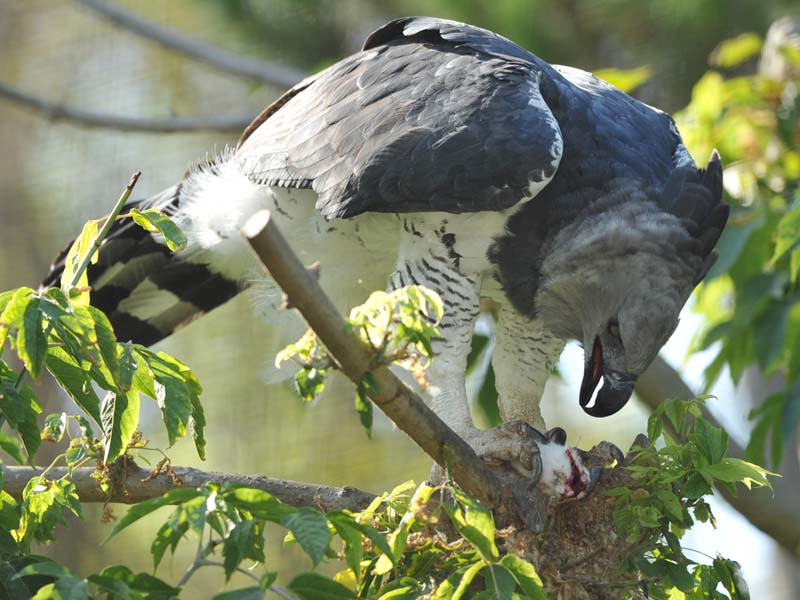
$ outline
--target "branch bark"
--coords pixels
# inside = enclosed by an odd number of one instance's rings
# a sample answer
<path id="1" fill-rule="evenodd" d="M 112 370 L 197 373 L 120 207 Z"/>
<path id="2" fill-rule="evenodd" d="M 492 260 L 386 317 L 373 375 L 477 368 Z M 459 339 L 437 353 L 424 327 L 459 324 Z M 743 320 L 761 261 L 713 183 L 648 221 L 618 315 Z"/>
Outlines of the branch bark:
<path id="1" fill-rule="evenodd" d="M 800 541 L 800 520 L 797 516 L 797 486 L 779 479 L 775 484 L 776 491 L 773 497 L 768 489 L 754 490 L 746 490 L 740 487 L 737 495 L 733 496 L 724 489 L 718 490 L 728 503 L 756 527 L 771 537 L 797 560 Z M 649 369 L 640 377 L 636 387 L 636 393 L 641 400 L 652 409 L 656 408 L 661 401 L 667 398 L 689 398 L 697 396 L 673 368 L 658 356 Z M 729 440 L 729 455 L 744 459 L 744 451 L 735 441 Z M 713 423 L 719 424 L 712 414 L 704 408 L 704 417 Z"/>
<path id="2" fill-rule="evenodd" d="M 262 211 L 249 220 L 242 231 L 273 278 L 286 294 L 291 305 L 299 311 L 347 376 L 358 386 L 365 373 L 371 371 L 378 385 L 378 392 L 368 394 L 373 402 L 401 429 L 405 432 L 430 456 L 440 465 L 451 470 L 453 478 L 466 492 L 491 506 L 497 506 L 499 482 L 467 443 L 443 422 L 425 403 L 393 374 L 387 366 L 373 366 L 373 352 L 349 329 L 338 311 L 316 281 L 301 263 L 271 219 L 268 211 Z"/>
<path id="3" fill-rule="evenodd" d="M 176 467 L 153 476 L 152 470 L 142 468 L 130 462 L 114 478 L 114 488 L 110 494 L 101 489 L 95 476 L 96 470 L 88 467 L 75 470 L 70 479 L 76 486 L 78 494 L 82 502 L 108 502 L 132 504 L 160 496 L 172 489 L 179 487 L 197 487 L 210 482 L 240 484 L 267 491 L 288 505 L 299 507 L 313 507 L 326 511 L 341 509 L 356 511 L 363 510 L 376 497 L 372 494 L 352 487 L 339 488 L 279 479 L 258 475 L 243 475 L 204 471 L 187 467 Z M 42 473 L 42 469 L 2 465 L 3 490 L 19 500 L 25 487 L 30 479 Z M 68 473 L 66 467 L 56 467 L 47 472 L 50 479 L 59 479 Z"/>
<path id="4" fill-rule="evenodd" d="M 282 88 L 290 88 L 304 78 L 304 74 L 300 71 L 253 58 L 243 56 L 199 41 L 169 28 L 152 23 L 112 3 L 99 0 L 75 0 L 80 4 L 107 19 L 117 26 L 160 44 L 161 46 L 206 63 L 224 72 Z"/>
<path id="5" fill-rule="evenodd" d="M 255 114 L 159 118 L 137 118 L 96 113 L 66 106 L 23 91 L 5 82 L 0 81 L 0 96 L 16 104 L 30 109 L 53 121 L 68 121 L 85 127 L 114 129 L 124 131 L 132 131 L 158 133 L 167 133 L 209 131 L 239 132 L 252 122 Z"/>

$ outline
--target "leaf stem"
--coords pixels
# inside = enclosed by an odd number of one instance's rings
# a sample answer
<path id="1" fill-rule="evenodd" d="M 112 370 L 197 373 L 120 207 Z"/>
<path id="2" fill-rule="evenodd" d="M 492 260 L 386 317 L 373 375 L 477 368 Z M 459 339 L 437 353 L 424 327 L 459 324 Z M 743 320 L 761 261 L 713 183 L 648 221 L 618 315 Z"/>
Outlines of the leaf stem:
<path id="1" fill-rule="evenodd" d="M 222 562 L 218 561 L 214 561 L 206 559 L 202 559 L 198 564 L 200 566 L 215 566 L 224 568 L 225 566 Z M 260 583 L 261 579 L 256 575 L 240 567 L 236 567 L 235 570 L 238 572 L 243 574 L 257 582 Z"/>
<path id="2" fill-rule="evenodd" d="M 194 560 L 187 570 L 175 586 L 182 588 L 196 571 L 201 567 L 204 560 L 203 555 L 204 546 L 203 539 L 203 531 L 201 531 L 198 537 L 199 537 L 198 544 Z"/>

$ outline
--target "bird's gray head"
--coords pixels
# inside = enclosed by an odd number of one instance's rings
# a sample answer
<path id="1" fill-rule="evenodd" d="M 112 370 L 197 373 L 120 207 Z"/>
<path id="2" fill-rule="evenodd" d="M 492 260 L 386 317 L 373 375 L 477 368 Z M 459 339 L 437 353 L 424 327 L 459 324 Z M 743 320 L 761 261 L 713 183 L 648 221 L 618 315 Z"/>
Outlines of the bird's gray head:
<path id="1" fill-rule="evenodd" d="M 662 190 L 650 192 L 634 182 L 623 182 L 595 207 L 566 227 L 552 239 L 541 267 L 541 282 L 534 297 L 536 314 L 557 336 L 582 342 L 585 353 L 585 369 L 579 400 L 586 413 L 599 417 L 611 415 L 621 409 L 631 396 L 636 380 L 648 367 L 677 326 L 680 311 L 694 288 L 706 274 L 716 258 L 713 249 L 727 220 L 728 208 L 721 200 L 722 165 L 715 151 L 706 170 L 678 168 Z"/>

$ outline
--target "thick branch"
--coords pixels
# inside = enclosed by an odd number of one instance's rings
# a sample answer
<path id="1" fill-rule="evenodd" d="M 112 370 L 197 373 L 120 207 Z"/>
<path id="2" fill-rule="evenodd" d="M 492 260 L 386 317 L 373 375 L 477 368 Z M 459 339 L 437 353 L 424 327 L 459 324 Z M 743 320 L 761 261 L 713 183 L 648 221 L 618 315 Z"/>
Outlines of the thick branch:
<path id="1" fill-rule="evenodd" d="M 66 106 L 22 91 L 0 80 L 0 96 L 37 112 L 54 121 L 62 120 L 72 122 L 87 127 L 96 127 L 128 131 L 163 133 L 206 131 L 240 131 L 253 121 L 255 114 L 210 116 L 157 118 L 139 118 L 100 114 Z"/>
<path id="2" fill-rule="evenodd" d="M 782 481 L 777 481 L 774 498 L 767 489 L 749 491 L 740 487 L 737 496 L 733 496 L 723 489 L 719 490 L 728 503 L 744 516 L 755 526 L 771 537 L 794 557 L 800 545 L 800 521 L 797 517 L 796 490 L 782 488 Z M 636 392 L 639 398 L 652 409 L 656 408 L 661 401 L 667 398 L 692 398 L 696 395 L 673 368 L 658 356 L 649 369 L 640 377 L 636 387 Z M 744 451 L 735 441 L 729 440 L 729 455 L 741 458 L 744 456 Z M 704 418 L 716 424 L 716 419 L 704 408 Z"/>
<path id="3" fill-rule="evenodd" d="M 114 489 L 110 495 L 102 491 L 93 475 L 96 471 L 91 468 L 81 468 L 74 471 L 70 479 L 76 486 L 78 494 L 82 502 L 110 502 L 132 504 L 159 496 L 176 487 L 197 487 L 209 482 L 240 484 L 267 491 L 288 505 L 299 507 L 308 506 L 327 511 L 341 509 L 356 511 L 362 510 L 376 497 L 372 494 L 350 487 L 338 488 L 278 479 L 257 475 L 240 475 L 206 471 L 185 467 L 175 467 L 169 472 L 163 472 L 152 478 L 152 471 L 129 463 L 124 472 L 114 479 Z M 19 500 L 28 481 L 41 473 L 40 468 L 3 466 L 3 490 Z M 51 469 L 47 474 L 50 479 L 62 478 L 68 471 L 65 467 Z"/>
<path id="4" fill-rule="evenodd" d="M 286 294 L 291 305 L 297 308 L 344 372 L 357 385 L 367 371 L 371 371 L 378 385 L 378 392 L 368 394 L 379 408 L 441 466 L 450 468 L 454 480 L 468 493 L 492 505 L 497 503 L 498 481 L 468 444 L 451 429 L 385 366 L 372 367 L 373 352 L 347 327 L 341 315 L 313 277 L 306 270 L 270 218 L 269 211 L 262 211 L 249 220 L 243 229 L 243 233 L 270 273 Z"/>
<path id="5" fill-rule="evenodd" d="M 96 12 L 116 25 L 155 42 L 166 48 L 179 52 L 187 56 L 204 62 L 227 73 L 255 80 L 281 88 L 290 88 L 305 77 L 300 71 L 233 53 L 212 45 L 206 44 L 169 28 L 152 23 L 112 3 L 99 0 L 75 0 L 84 6 Z"/>

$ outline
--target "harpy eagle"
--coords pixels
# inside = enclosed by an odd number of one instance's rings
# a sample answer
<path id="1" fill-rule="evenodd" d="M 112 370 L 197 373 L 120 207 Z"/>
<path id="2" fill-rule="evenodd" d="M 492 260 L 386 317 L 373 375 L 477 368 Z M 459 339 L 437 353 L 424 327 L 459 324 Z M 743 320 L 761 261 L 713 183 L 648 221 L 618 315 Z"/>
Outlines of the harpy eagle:
<path id="1" fill-rule="evenodd" d="M 579 340 L 585 350 L 585 371 L 578 401 L 586 412 L 599 418 L 619 411 L 629 399 L 636 381 L 675 329 L 681 308 L 715 260 L 714 247 L 727 220 L 728 208 L 722 201 L 722 167 L 716 152 L 705 169 L 698 169 L 684 147 L 672 119 L 585 72 L 549 64 L 501 36 L 477 27 L 441 19 L 413 17 L 393 20 L 370 35 L 361 50 L 295 86 L 262 112 L 243 134 L 236 148 L 189 170 L 180 183 L 134 206 L 159 208 L 172 216 L 189 235 L 188 250 L 173 256 L 162 241 L 129 222 L 116 224 L 90 271 L 91 301 L 109 316 L 119 339 L 152 345 L 183 324 L 231 299 L 263 275 L 238 230 L 256 211 L 267 208 L 303 259 L 323 261 L 322 284 L 343 309 L 361 302 L 374 289 L 422 284 L 440 293 L 446 307 L 425 394 L 433 409 L 482 455 L 518 461 L 521 447 L 504 432 L 474 428 L 463 383 L 466 361 L 482 297 L 499 305 L 494 367 L 502 417 L 544 428 L 538 404 L 552 367 L 567 339 Z M 583 494 L 590 476 L 571 450 L 556 441 L 541 447 L 542 485 L 561 497 Z M 57 263 L 45 283 L 56 283 L 61 268 Z"/>

